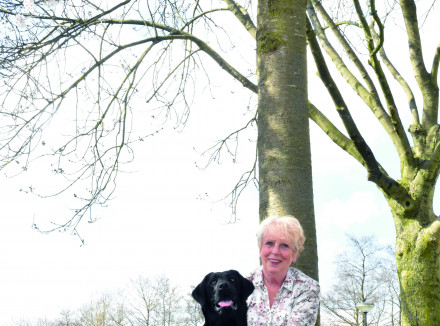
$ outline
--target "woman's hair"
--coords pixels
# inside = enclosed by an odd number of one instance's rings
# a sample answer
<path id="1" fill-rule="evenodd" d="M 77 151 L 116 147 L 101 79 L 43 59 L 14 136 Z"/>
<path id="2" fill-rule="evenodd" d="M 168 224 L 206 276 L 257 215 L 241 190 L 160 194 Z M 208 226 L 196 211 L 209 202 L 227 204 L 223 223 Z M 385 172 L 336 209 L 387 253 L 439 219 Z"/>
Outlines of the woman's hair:
<path id="1" fill-rule="evenodd" d="M 295 217 L 291 216 L 285 216 L 281 217 L 270 217 L 266 219 L 261 222 L 257 233 L 257 237 L 259 248 L 261 251 L 263 239 L 265 234 L 268 230 L 275 232 L 286 238 L 290 240 L 290 245 L 292 245 L 294 250 L 298 255 L 302 252 L 304 243 L 306 238 L 305 238 L 303 230 L 299 222 Z"/>

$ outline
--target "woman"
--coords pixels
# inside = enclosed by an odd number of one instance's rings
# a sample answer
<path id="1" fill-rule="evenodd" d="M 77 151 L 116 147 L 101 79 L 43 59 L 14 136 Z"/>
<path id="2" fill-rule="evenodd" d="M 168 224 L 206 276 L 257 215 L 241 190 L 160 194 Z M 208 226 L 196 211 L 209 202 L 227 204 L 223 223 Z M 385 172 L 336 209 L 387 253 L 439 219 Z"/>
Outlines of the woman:
<path id="1" fill-rule="evenodd" d="M 272 217 L 263 221 L 257 234 L 262 266 L 252 273 L 249 278 L 256 288 L 248 300 L 249 309 L 247 314 L 248 326 L 311 326 L 315 325 L 319 307 L 319 297 L 320 289 L 317 282 L 297 269 L 291 266 L 297 259 L 302 250 L 305 239 L 302 228 L 297 219 L 291 216 L 285 216 L 280 218 Z"/>

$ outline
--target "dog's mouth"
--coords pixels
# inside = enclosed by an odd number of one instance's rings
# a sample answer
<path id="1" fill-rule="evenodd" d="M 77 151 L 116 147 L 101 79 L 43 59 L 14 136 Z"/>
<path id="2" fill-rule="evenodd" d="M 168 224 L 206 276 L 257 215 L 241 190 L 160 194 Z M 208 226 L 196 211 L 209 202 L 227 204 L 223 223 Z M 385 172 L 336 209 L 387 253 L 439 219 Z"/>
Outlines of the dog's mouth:
<path id="1" fill-rule="evenodd" d="M 237 306 L 236 302 L 235 302 L 231 300 L 223 300 L 221 301 L 220 301 L 216 304 L 215 309 L 218 311 L 224 308 L 230 308 L 234 310 L 237 310 Z"/>
<path id="2" fill-rule="evenodd" d="M 232 305 L 233 303 L 233 301 L 231 300 L 227 300 L 229 301 L 222 301 L 218 302 L 218 306 L 223 307 L 228 307 Z"/>

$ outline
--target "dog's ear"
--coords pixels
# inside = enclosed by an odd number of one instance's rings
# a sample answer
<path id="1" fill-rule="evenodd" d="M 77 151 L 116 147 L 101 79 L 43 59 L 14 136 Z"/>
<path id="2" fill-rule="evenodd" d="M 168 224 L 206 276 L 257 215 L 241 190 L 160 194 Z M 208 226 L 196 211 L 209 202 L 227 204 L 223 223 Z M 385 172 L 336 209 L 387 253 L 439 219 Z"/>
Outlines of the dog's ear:
<path id="1" fill-rule="evenodd" d="M 241 275 L 241 274 L 237 272 L 238 275 L 242 286 L 243 292 L 243 297 L 245 300 L 252 294 L 254 290 L 254 286 L 252 282 L 246 278 Z"/>
<path id="2" fill-rule="evenodd" d="M 243 277 L 243 283 L 242 283 L 244 291 L 244 298 L 247 299 L 253 292 L 255 288 L 252 282 L 246 278 Z"/>
<path id="3" fill-rule="evenodd" d="M 200 284 L 198 284 L 196 288 L 192 291 L 192 296 L 197 302 L 203 306 L 205 304 L 206 300 L 206 292 L 205 287 L 206 289 L 206 283 L 208 279 L 212 273 L 210 273 L 206 275 Z"/>
<path id="4" fill-rule="evenodd" d="M 242 292 L 241 293 L 244 300 L 245 300 L 252 294 L 254 290 L 254 286 L 252 282 L 246 278 L 241 275 L 238 271 L 234 270 L 230 270 L 229 273 L 232 273 L 236 275 L 237 279 L 240 283 L 242 288 Z"/>

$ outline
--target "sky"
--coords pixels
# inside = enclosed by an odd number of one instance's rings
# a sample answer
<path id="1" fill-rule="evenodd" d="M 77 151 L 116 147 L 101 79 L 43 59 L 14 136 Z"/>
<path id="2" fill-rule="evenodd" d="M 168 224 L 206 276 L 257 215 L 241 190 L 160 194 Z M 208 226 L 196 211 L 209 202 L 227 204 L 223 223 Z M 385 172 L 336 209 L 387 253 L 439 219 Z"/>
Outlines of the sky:
<path id="1" fill-rule="evenodd" d="M 112 291 L 125 286 L 140 275 L 150 276 L 165 275 L 184 290 L 199 283 L 207 272 L 236 269 L 245 275 L 258 266 L 258 250 L 255 235 L 258 224 L 258 191 L 250 186 L 240 200 L 237 213 L 238 220 L 230 224 L 231 213 L 227 203 L 221 199 L 231 190 L 240 174 L 248 165 L 246 158 L 253 157 L 252 146 L 239 147 L 239 162 L 233 165 L 226 155 L 220 164 L 214 163 L 204 170 L 199 168 L 205 160 L 200 154 L 233 128 L 232 124 L 243 119 L 240 108 L 248 104 L 247 92 L 230 92 L 235 87 L 232 82 L 231 89 L 214 86 L 215 100 L 202 99 L 192 108 L 191 117 L 183 131 L 179 132 L 170 127 L 159 134 L 135 145 L 135 162 L 124 167 L 124 173 L 119 174 L 117 189 L 107 208 L 92 211 L 102 218 L 93 224 L 85 222 L 79 228 L 81 237 L 85 239 L 85 246 L 73 234 L 58 232 L 43 234 L 31 228 L 34 222 L 45 223 L 48 216 L 68 216 L 69 203 L 58 199 L 42 200 L 18 191 L 32 185 L 40 189 L 56 186 L 56 179 L 50 179 L 36 164 L 28 173 L 11 178 L 0 175 L 0 326 L 22 319 L 50 318 L 57 317 L 62 310 L 74 310 L 105 291 Z M 375 235 L 379 243 L 393 243 L 395 236 L 392 218 L 385 200 L 375 185 L 367 181 L 365 170 L 347 154 L 338 148 L 311 122 L 312 161 L 321 289 L 326 292 L 331 286 L 335 267 L 332 263 L 336 254 L 344 250 L 346 234 L 361 235 Z M 399 165 L 397 157 L 385 135 L 366 109 L 354 111 L 361 129 L 379 161 L 393 177 L 398 177 Z M 331 107 L 331 103 L 326 96 L 314 96 L 312 101 L 319 107 Z M 311 76 L 309 87 L 311 95 L 325 93 Z M 394 51 L 402 51 L 404 43 L 395 45 Z M 405 56 L 401 56 L 399 64 L 406 65 Z"/>

